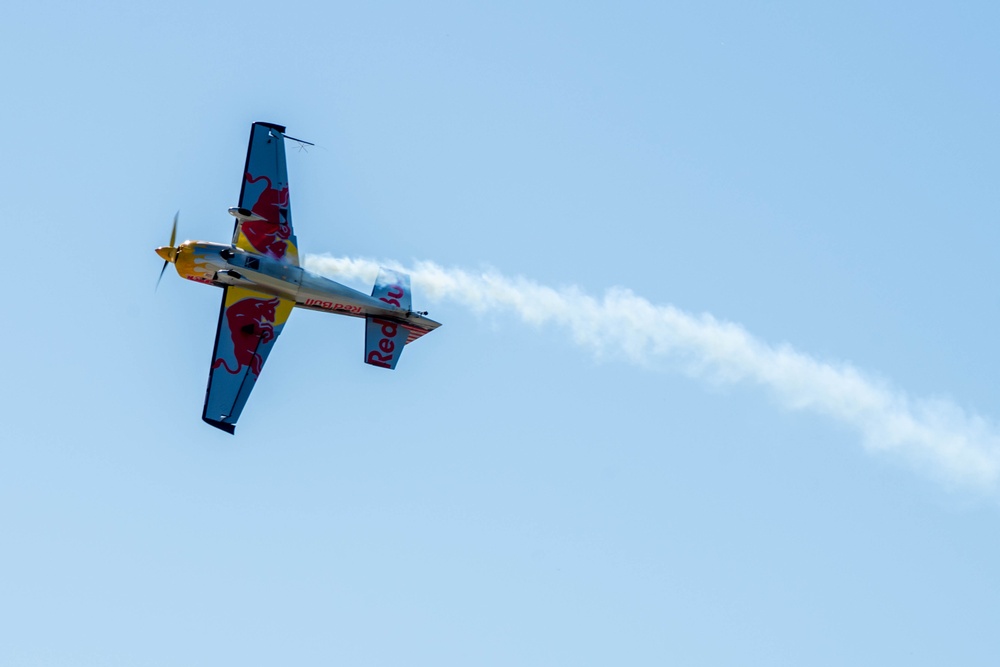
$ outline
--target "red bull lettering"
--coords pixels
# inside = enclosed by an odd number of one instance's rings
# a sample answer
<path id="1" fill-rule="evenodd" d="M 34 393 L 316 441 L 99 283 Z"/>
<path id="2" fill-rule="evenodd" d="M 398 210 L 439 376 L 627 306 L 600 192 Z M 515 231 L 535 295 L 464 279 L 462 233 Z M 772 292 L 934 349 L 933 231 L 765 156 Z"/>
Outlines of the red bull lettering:
<path id="1" fill-rule="evenodd" d="M 309 298 L 305 300 L 303 305 L 307 306 L 318 307 L 326 309 L 330 309 L 334 307 L 332 301 L 325 301 L 313 298 Z"/>
<path id="2" fill-rule="evenodd" d="M 380 297 L 380 300 L 396 307 L 401 307 L 400 299 L 404 296 L 405 292 L 402 286 L 394 284 L 389 287 L 385 297 Z"/>
<path id="3" fill-rule="evenodd" d="M 381 326 L 380 332 L 382 337 L 377 343 L 377 349 L 370 350 L 367 355 L 366 362 L 373 365 L 385 368 L 392 368 L 396 346 L 394 340 L 398 333 L 398 325 L 395 323 L 378 319 L 372 319 L 373 324 Z"/>
<path id="4" fill-rule="evenodd" d="M 343 304 L 330 301 L 312 298 L 307 298 L 302 305 L 308 307 L 312 307 L 349 313 L 359 315 L 363 314 L 363 310 L 360 306 L 349 304 Z"/>

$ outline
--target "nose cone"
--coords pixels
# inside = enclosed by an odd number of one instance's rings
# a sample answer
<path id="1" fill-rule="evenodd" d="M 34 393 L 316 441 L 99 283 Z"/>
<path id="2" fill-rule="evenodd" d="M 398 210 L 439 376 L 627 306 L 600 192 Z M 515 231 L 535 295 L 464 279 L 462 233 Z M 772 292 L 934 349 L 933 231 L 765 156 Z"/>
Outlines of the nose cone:
<path id="1" fill-rule="evenodd" d="M 176 261 L 177 249 L 172 246 L 162 246 L 155 249 L 155 251 L 164 261 L 173 263 Z"/>

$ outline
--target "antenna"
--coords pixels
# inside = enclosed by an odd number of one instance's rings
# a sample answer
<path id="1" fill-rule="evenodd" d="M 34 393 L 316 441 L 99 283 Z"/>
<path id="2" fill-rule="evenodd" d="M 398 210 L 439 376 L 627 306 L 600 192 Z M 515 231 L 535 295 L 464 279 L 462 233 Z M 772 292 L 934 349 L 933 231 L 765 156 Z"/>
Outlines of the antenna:
<path id="1" fill-rule="evenodd" d="M 299 145 L 299 150 L 307 152 L 306 146 L 315 146 L 314 143 L 303 140 L 286 135 L 282 135 L 287 139 L 297 142 Z"/>

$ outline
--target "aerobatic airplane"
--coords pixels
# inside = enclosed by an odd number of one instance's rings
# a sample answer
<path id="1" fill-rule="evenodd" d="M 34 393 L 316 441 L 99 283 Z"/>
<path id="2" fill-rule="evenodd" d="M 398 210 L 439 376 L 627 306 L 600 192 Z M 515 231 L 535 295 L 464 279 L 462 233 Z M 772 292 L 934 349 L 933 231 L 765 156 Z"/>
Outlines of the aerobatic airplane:
<path id="1" fill-rule="evenodd" d="M 181 277 L 224 289 L 202 419 L 207 423 L 231 434 L 272 348 L 294 307 L 364 318 L 366 322 L 364 362 L 380 368 L 394 369 L 405 345 L 440 326 L 423 312 L 412 311 L 409 275 L 381 268 L 370 296 L 300 268 L 299 253 L 292 226 L 285 152 L 285 127 L 259 121 L 252 126 L 238 205 L 228 210 L 237 219 L 231 244 L 187 241 L 175 246 L 177 223 L 176 215 L 169 245 L 155 249 L 164 262 L 159 279 L 171 262 Z"/>

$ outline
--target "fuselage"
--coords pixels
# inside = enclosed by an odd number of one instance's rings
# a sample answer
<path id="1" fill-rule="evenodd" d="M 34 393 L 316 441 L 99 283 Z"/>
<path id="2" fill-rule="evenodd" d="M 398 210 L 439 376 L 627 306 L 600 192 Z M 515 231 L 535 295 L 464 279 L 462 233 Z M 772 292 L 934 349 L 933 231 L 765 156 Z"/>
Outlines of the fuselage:
<path id="1" fill-rule="evenodd" d="M 261 255 L 246 252 L 231 245 L 196 241 L 187 241 L 177 246 L 175 268 L 180 276 L 189 280 L 218 287 L 239 286 L 293 301 L 296 307 L 357 317 L 378 317 L 418 324 L 424 323 L 436 327 L 437 323 L 416 312 L 405 309 L 375 298 L 289 263 Z"/>

